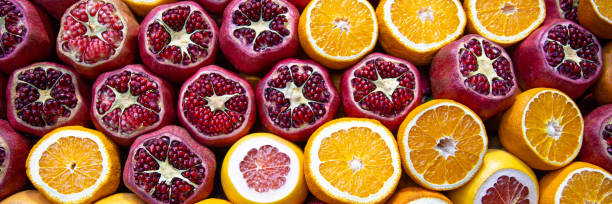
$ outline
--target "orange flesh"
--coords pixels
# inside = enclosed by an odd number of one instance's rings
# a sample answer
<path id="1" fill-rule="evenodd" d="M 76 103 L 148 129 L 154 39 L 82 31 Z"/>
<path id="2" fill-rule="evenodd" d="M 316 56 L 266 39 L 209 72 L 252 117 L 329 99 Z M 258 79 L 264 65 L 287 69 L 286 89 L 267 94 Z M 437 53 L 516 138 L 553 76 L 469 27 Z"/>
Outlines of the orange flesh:
<path id="1" fill-rule="evenodd" d="M 585 170 L 579 173 L 573 175 L 567 183 L 562 192 L 560 203 L 564 204 L 583 203 L 597 203 L 608 204 L 612 203 L 612 180 L 608 177 L 607 179 L 602 173 L 594 171 Z"/>
<path id="2" fill-rule="evenodd" d="M 593 0 L 595 4 L 599 8 L 597 8 L 601 14 L 602 15 L 607 18 L 611 20 L 612 20 L 612 3 L 608 0 Z"/>
<path id="3" fill-rule="evenodd" d="M 395 0 L 392 4 L 390 8 L 392 23 L 397 27 L 401 34 L 414 43 L 420 43 L 429 44 L 443 41 L 451 34 L 456 31 L 460 21 L 457 15 L 458 9 L 453 1 L 443 0 L 434 1 L 430 0 Z"/>
<path id="4" fill-rule="evenodd" d="M 540 15 L 540 10 L 538 0 L 499 0 L 495 1 L 491 0 L 477 0 L 475 4 L 476 16 L 487 30 L 492 33 L 499 36 L 513 36 L 527 29 L 533 22 L 537 20 Z"/>

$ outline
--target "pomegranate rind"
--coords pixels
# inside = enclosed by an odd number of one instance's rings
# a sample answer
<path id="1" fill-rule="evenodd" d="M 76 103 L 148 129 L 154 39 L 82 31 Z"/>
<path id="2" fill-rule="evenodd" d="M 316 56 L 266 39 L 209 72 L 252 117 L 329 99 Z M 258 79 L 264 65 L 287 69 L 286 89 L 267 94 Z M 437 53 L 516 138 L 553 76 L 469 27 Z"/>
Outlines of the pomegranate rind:
<path id="1" fill-rule="evenodd" d="M 64 126 L 71 126 L 75 125 L 82 126 L 86 126 L 90 125 L 89 115 L 90 93 L 90 88 L 79 75 L 70 67 L 50 62 L 40 62 L 16 70 L 10 75 L 7 85 L 6 97 L 7 111 L 7 119 L 13 128 L 19 131 L 25 132 L 36 136 L 41 137 L 56 128 Z M 18 111 L 16 108 L 15 101 L 17 97 L 16 88 L 19 82 L 18 75 L 23 72 L 29 70 L 34 69 L 39 67 L 50 69 L 55 69 L 71 76 L 73 84 L 75 88 L 75 96 L 78 100 L 77 104 L 74 108 L 70 109 L 71 113 L 69 117 L 62 117 L 53 125 L 46 125 L 43 127 L 39 127 L 28 124 L 28 122 L 21 119 L 17 116 Z"/>
<path id="2" fill-rule="evenodd" d="M 607 152 L 608 145 L 601 132 L 605 130 L 606 125 L 612 122 L 612 104 L 608 104 L 597 108 L 587 115 L 584 121 L 584 128 L 583 148 L 581 148 L 578 158 L 582 161 L 594 164 L 603 168 L 610 172 L 612 169 L 612 155 Z"/>
<path id="3" fill-rule="evenodd" d="M 170 141 L 178 141 L 185 145 L 190 149 L 192 153 L 197 155 L 201 160 L 202 165 L 205 169 L 205 174 L 202 184 L 198 185 L 192 195 L 186 199 L 183 203 L 194 203 L 207 197 L 212 190 L 214 183 L 214 178 L 217 164 L 216 163 L 215 156 L 211 150 L 195 141 L 191 136 L 188 131 L 179 126 L 169 125 L 158 130 L 140 136 L 132 143 L 123 171 L 123 182 L 129 190 L 136 194 L 143 200 L 148 203 L 160 203 L 160 201 L 152 197 L 151 193 L 145 191 L 135 183 L 135 177 L 133 169 L 135 164 L 134 160 L 134 156 L 139 148 L 144 148 L 144 142 L 153 139 L 158 139 L 165 136 L 170 138 Z"/>
<path id="4" fill-rule="evenodd" d="M 607 104 L 612 103 L 612 94 L 610 94 L 612 91 L 612 43 L 608 43 L 603 49 L 602 53 L 603 59 L 602 73 L 595 85 L 593 87 L 593 95 L 598 104 Z"/>
<path id="5" fill-rule="evenodd" d="M 22 189 L 27 181 L 27 178 L 25 172 L 25 161 L 27 158 L 27 154 L 30 150 L 31 142 L 27 139 L 18 133 L 4 120 L 0 120 L 0 147 L 4 148 L 5 153 L 4 162 L 0 164 L 0 200 Z"/>
<path id="6" fill-rule="evenodd" d="M 66 9 L 73 5 L 74 3 L 78 1 L 79 0 L 60 0 L 62 1 L 54 0 L 31 0 L 34 2 L 39 5 L 50 14 L 50 16 L 54 18 L 55 19 L 61 19 Z"/>
<path id="7" fill-rule="evenodd" d="M 207 11 L 214 14 L 222 14 L 227 6 L 231 0 L 196 0 L 202 7 L 206 8 Z"/>
<path id="8" fill-rule="evenodd" d="M 221 173 L 221 183 L 229 201 L 233 203 L 302 203 L 306 198 L 308 192 L 303 172 L 303 152 L 299 147 L 289 141 L 275 135 L 268 133 L 253 133 L 242 138 L 235 143 L 229 150 L 224 158 Z M 260 193 L 249 187 L 240 170 L 240 165 L 249 150 L 254 149 L 258 149 L 266 144 L 278 149 L 279 153 L 282 153 L 288 156 L 290 160 L 289 169 L 289 173 L 285 176 L 286 182 L 279 188 Z"/>
<path id="9" fill-rule="evenodd" d="M 138 37 L 140 56 L 143 62 L 152 72 L 161 76 L 172 82 L 182 82 L 194 73 L 201 67 L 212 64 L 215 62 L 218 49 L 218 40 L 217 40 L 219 31 L 215 22 L 201 6 L 191 1 L 184 1 L 170 4 L 166 4 L 156 7 L 148 13 L 141 23 Z M 160 61 L 159 54 L 152 53 L 147 38 L 148 26 L 157 21 L 161 21 L 162 13 L 169 9 L 175 8 L 179 6 L 187 6 L 191 8 L 191 14 L 195 11 L 201 11 L 203 20 L 210 26 L 210 30 L 213 35 L 207 49 L 208 55 L 196 63 L 191 63 L 187 65 L 183 65 L 182 63 L 177 64 L 167 61 Z M 171 33 L 175 31 L 167 31 Z M 186 50 L 181 51 L 186 52 Z"/>
<path id="10" fill-rule="evenodd" d="M 302 10 L 306 7 L 311 0 L 287 0 L 290 2 L 298 9 L 301 11 Z"/>
<path id="11" fill-rule="evenodd" d="M 603 7 L 601 10 L 597 8 L 593 0 L 580 0 L 578 6 L 578 19 L 581 25 L 587 28 L 596 35 L 601 38 L 608 39 L 612 39 L 612 19 L 605 17 L 602 13 Z"/>
<path id="12" fill-rule="evenodd" d="M 565 11 L 562 10 L 560 3 L 561 0 L 545 0 L 546 10 L 546 15 L 545 22 L 551 20 L 560 18 L 561 19 L 566 19 L 571 20 L 575 22 L 578 20 L 576 19 L 570 19 L 565 17 L 564 14 Z M 576 16 L 575 16 L 577 19 L 577 15 L 578 11 L 576 9 Z M 579 0 L 575 0 L 573 1 L 577 1 Z"/>

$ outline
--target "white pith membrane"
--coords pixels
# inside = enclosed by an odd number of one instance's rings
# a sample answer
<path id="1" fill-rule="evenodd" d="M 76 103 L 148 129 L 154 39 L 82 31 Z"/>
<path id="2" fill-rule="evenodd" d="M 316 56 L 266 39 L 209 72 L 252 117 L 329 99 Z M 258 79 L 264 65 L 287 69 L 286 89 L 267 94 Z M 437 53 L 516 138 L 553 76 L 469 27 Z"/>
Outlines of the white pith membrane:
<path id="1" fill-rule="evenodd" d="M 371 203 L 378 202 L 390 193 L 395 190 L 395 183 L 401 174 L 401 165 L 397 147 L 394 140 L 394 136 L 390 134 L 384 126 L 368 121 L 340 121 L 333 125 L 320 130 L 319 135 L 312 140 L 312 145 L 310 151 L 310 169 L 312 169 L 313 179 L 316 183 L 332 195 L 345 201 L 360 203 Z M 342 191 L 335 187 L 321 175 L 319 167 L 322 163 L 318 158 L 321 142 L 325 139 L 331 137 L 333 133 L 343 130 L 347 130 L 354 127 L 362 127 L 370 129 L 374 133 L 378 134 L 390 150 L 393 169 L 393 173 L 383 185 L 378 192 L 371 194 L 366 197 L 355 196 Z M 351 168 L 354 171 L 359 170 L 362 164 L 358 159 L 354 159 L 349 163 Z"/>
<path id="2" fill-rule="evenodd" d="M 109 153 L 100 138 L 86 131 L 76 130 L 63 130 L 55 132 L 46 139 L 41 141 L 36 149 L 31 150 L 28 164 L 29 168 L 27 169 L 31 182 L 36 184 L 42 188 L 42 190 L 47 192 L 52 197 L 62 201 L 62 202 L 73 203 L 92 196 L 96 190 L 100 190 L 99 187 L 102 183 L 103 179 L 109 178 L 110 168 Z M 64 194 L 57 191 L 44 182 L 39 174 L 40 168 L 38 163 L 41 158 L 43 152 L 47 151 L 48 147 L 57 142 L 60 138 L 64 138 L 66 137 L 72 137 L 91 140 L 96 144 L 100 153 L 102 160 L 101 162 L 102 170 L 99 177 L 94 184 L 78 193 Z M 72 167 L 67 167 L 68 169 Z"/>
<path id="3" fill-rule="evenodd" d="M 490 175 L 480 186 L 474 197 L 474 204 L 488 204 L 482 202 L 482 198 L 486 195 L 489 188 L 495 187 L 494 185 L 497 183 L 499 178 L 504 176 L 511 177 L 517 180 L 524 187 L 522 188 L 527 188 L 528 192 L 526 199 L 528 199 L 530 204 L 538 204 L 538 198 L 537 185 L 538 185 L 537 181 L 532 180 L 527 174 L 519 170 L 507 168 L 508 169 L 501 169 Z M 512 196 L 512 198 L 517 199 L 518 194 L 522 189 L 509 189 L 516 191 L 508 193 L 515 193 L 509 196 Z M 512 203 L 516 203 L 518 201 L 514 199 Z M 498 190 L 503 190 L 502 188 Z"/>
<path id="4" fill-rule="evenodd" d="M 420 198 L 410 201 L 407 203 L 405 204 L 450 204 L 444 200 L 437 198 L 432 197 L 430 198 Z"/>
<path id="5" fill-rule="evenodd" d="M 503 36 L 497 35 L 493 33 L 486 29 L 486 28 L 478 18 L 476 8 L 477 1 L 490 1 L 488 0 L 473 0 L 468 4 L 466 9 L 469 9 L 471 14 L 471 19 L 473 20 L 474 28 L 483 33 L 483 36 L 491 36 L 496 39 L 502 42 L 510 42 L 515 41 L 518 39 L 522 39 L 528 36 L 532 31 L 538 27 L 545 17 L 545 6 L 544 0 L 538 0 L 539 4 L 538 5 L 540 13 L 544 14 L 539 16 L 539 18 L 534 20 L 527 28 L 520 32 L 512 36 Z M 514 5 L 511 0 L 503 4 L 505 5 L 499 9 L 503 14 L 508 15 L 514 14 L 520 5 Z"/>
<path id="6" fill-rule="evenodd" d="M 271 203 L 276 202 L 286 197 L 294 191 L 297 187 L 297 183 L 300 176 L 302 165 L 299 161 L 298 156 L 290 147 L 274 139 L 265 137 L 253 137 L 236 144 L 237 145 L 229 158 L 228 167 L 228 173 L 231 184 L 241 196 L 251 201 L 259 203 Z M 244 173 L 240 169 L 240 164 L 251 149 L 258 149 L 264 145 L 269 145 L 278 149 L 279 153 L 283 153 L 289 157 L 290 161 L 288 174 L 284 177 L 286 180 L 284 184 L 277 189 L 270 189 L 266 192 L 258 192 L 254 189 L 249 187 L 247 181 L 244 177 Z M 261 169 L 259 166 L 257 169 Z"/>
<path id="7" fill-rule="evenodd" d="M 568 184 L 569 181 L 576 175 L 583 172 L 594 172 L 599 173 L 604 176 L 602 177 L 605 179 L 612 180 L 612 175 L 609 173 L 601 170 L 588 167 L 584 167 L 575 170 L 567 175 L 561 183 L 557 188 L 554 199 L 554 204 L 558 204 L 562 203 L 560 202 L 562 195 L 563 191 Z M 584 204 L 598 204 L 602 201 L 591 201 L 591 202 L 583 200 Z M 606 195 L 609 196 L 612 194 L 612 190 L 609 189 L 609 193 Z M 598 189 L 589 189 L 592 190 L 600 190 Z M 602 185 L 606 185 L 605 182 L 604 184 L 600 184 Z M 601 203 L 604 204 L 608 204 L 606 203 Z"/>
<path id="8" fill-rule="evenodd" d="M 0 163 L 0 183 L 2 182 L 4 177 L 6 173 L 6 168 L 8 165 L 10 159 L 9 158 L 11 153 L 5 140 L 3 139 L 5 138 L 0 137 L 0 148 L 3 148 L 5 152 L 4 162 Z"/>
<path id="9" fill-rule="evenodd" d="M 458 49 L 458 70 L 457 68 L 458 75 L 462 77 L 464 84 L 471 78 L 479 74 L 485 75 L 489 86 L 487 94 L 479 92 L 476 87 L 468 86 L 468 89 L 480 95 L 484 95 L 488 97 L 497 98 L 502 98 L 508 96 L 515 87 L 515 76 L 511 66 L 508 64 L 509 79 L 504 78 L 498 74 L 493 65 L 495 62 L 499 63 L 500 69 L 503 69 L 503 58 L 510 64 L 512 63 L 509 56 L 505 53 L 503 48 L 493 43 L 488 41 L 483 38 L 475 37 L 464 42 Z M 473 71 L 467 70 L 469 73 L 466 77 L 461 71 L 464 69 L 462 60 L 465 52 L 471 53 L 470 55 L 476 58 L 475 59 L 477 64 L 477 70 Z M 512 84 L 502 96 L 494 93 L 494 79 L 504 82 L 510 81 Z M 481 56 L 479 56 L 469 47 L 471 42 L 475 40 L 479 44 Z M 496 49 L 499 52 L 498 56 L 492 59 L 488 57 L 486 53 L 487 51 L 485 43 L 488 43 L 490 52 L 494 53 Z"/>
<path id="10" fill-rule="evenodd" d="M 232 28 L 231 29 L 230 33 L 232 41 L 233 41 L 239 44 L 247 43 L 249 47 L 248 51 L 251 52 L 257 53 L 266 51 L 268 49 L 276 49 L 280 45 L 285 44 L 286 37 L 290 36 L 292 32 L 297 32 L 297 30 L 292 30 L 291 26 L 287 26 L 291 22 L 296 21 L 300 18 L 296 19 L 289 15 L 290 10 L 284 13 L 277 14 L 274 18 L 266 21 L 262 18 L 264 18 L 263 11 L 264 9 L 262 5 L 262 13 L 259 18 L 257 22 L 253 22 L 248 15 L 239 10 L 239 6 L 248 1 L 244 1 L 236 5 L 234 12 L 238 12 L 249 19 L 250 25 L 242 25 L 230 24 Z M 269 46 L 264 46 L 261 50 L 257 51 L 253 49 L 255 45 L 258 38 L 265 31 L 267 31 L 277 35 L 278 36 L 283 39 L 283 42 L 275 45 Z M 287 21 L 283 24 L 284 28 L 289 31 L 289 35 L 283 35 L 276 30 L 271 29 L 270 25 L 274 22 L 276 16 L 283 16 Z M 254 38 L 252 42 L 247 42 L 246 39 L 241 36 L 239 37 L 235 37 L 232 32 L 243 28 L 253 30 L 255 33 Z M 280 1 L 274 0 L 269 0 L 280 7 L 286 7 L 289 9 L 286 3 Z"/>
<path id="11" fill-rule="evenodd" d="M 609 23 L 607 24 L 612 24 L 612 19 L 609 18 L 601 13 L 601 12 L 598 5 L 597 4 L 596 5 L 594 0 L 580 0 L 583 1 L 591 1 L 589 2 L 593 5 L 594 9 L 594 12 L 600 17 L 607 22 Z M 578 0 L 574 0 L 576 1 Z M 609 1 L 608 3 L 610 3 Z"/>

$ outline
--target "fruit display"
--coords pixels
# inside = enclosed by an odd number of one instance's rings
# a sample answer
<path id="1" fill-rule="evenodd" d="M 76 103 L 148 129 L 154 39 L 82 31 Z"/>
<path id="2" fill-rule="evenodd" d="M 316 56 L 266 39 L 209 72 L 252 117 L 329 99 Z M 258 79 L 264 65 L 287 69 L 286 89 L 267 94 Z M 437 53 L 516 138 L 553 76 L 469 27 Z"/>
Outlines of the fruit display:
<path id="1" fill-rule="evenodd" d="M 27 157 L 27 152 L 29 152 L 31 145 L 29 140 L 12 129 L 8 122 L 0 119 L 0 195 L 0 199 L 4 198 L 18 191 L 23 188 L 27 181 L 25 173 L 25 163 L 23 162 Z"/>
<path id="2" fill-rule="evenodd" d="M 612 202 L 612 175 L 599 167 L 588 163 L 580 162 L 575 162 L 559 170 L 554 171 L 547 174 L 540 180 L 540 203 L 608 203 Z"/>
<path id="3" fill-rule="evenodd" d="M 598 165 L 600 167 L 605 169 L 609 172 L 612 172 L 612 104 L 608 104 L 599 107 L 594 110 L 585 117 L 584 122 L 585 129 L 583 141 L 585 148 L 581 148 L 579 155 L 579 159 L 582 161 Z"/>

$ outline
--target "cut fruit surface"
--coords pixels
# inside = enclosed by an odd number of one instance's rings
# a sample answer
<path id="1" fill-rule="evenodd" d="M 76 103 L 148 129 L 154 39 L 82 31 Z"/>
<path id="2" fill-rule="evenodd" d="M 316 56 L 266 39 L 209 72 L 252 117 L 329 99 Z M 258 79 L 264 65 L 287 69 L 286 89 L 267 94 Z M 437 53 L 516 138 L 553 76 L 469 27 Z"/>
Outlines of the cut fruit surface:
<path id="1" fill-rule="evenodd" d="M 447 197 L 442 194 L 438 192 L 428 190 L 423 188 L 417 187 L 408 187 L 398 190 L 388 202 L 388 204 L 453 204 Z"/>
<path id="2" fill-rule="evenodd" d="M 550 173 L 546 175 L 541 179 L 540 184 L 542 190 L 540 196 L 541 203 L 561 204 L 580 203 L 601 203 L 603 204 L 612 203 L 612 176 L 610 173 L 599 167 L 585 162 L 575 162 L 559 170 Z"/>
<path id="3" fill-rule="evenodd" d="M 578 19 L 581 25 L 587 28 L 596 35 L 601 38 L 612 39 L 612 3 L 609 2 L 609 0 L 580 0 L 578 6 Z"/>
<path id="4" fill-rule="evenodd" d="M 123 0 L 130 8 L 136 15 L 141 16 L 141 17 L 146 15 L 154 8 L 160 5 L 172 3 L 178 1 L 176 0 Z"/>

